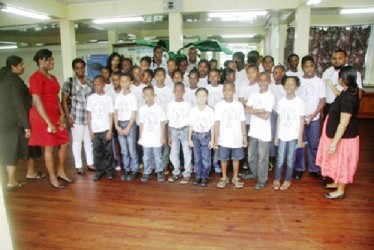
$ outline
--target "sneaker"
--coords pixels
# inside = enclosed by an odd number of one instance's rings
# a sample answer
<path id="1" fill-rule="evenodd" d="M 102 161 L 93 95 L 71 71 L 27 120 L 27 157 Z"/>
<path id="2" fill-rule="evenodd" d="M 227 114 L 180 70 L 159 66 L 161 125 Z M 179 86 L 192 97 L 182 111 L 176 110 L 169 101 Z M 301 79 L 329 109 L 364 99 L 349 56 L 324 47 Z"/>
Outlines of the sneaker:
<path id="1" fill-rule="evenodd" d="M 169 175 L 168 182 L 172 182 L 170 183 L 177 181 L 179 179 L 179 175 L 171 175 L 170 177 Z"/>
<path id="2" fill-rule="evenodd" d="M 114 174 L 109 174 L 107 178 L 109 179 L 107 180 L 111 180 L 114 179 L 115 174 L 113 173 Z"/>
<path id="3" fill-rule="evenodd" d="M 226 187 L 226 186 L 229 182 L 229 179 L 227 178 L 220 178 L 219 182 L 217 184 L 217 188 L 218 188 L 222 189 Z"/>
<path id="4" fill-rule="evenodd" d="M 143 176 L 141 178 L 141 182 L 148 182 L 148 181 L 150 178 L 151 177 L 147 174 L 143 174 Z"/>
<path id="5" fill-rule="evenodd" d="M 120 181 L 125 181 L 126 180 L 128 175 L 129 175 L 129 172 L 128 171 L 124 171 L 120 178 L 122 180 Z"/>
<path id="6" fill-rule="evenodd" d="M 244 183 L 240 181 L 240 178 L 233 177 L 232 180 L 232 185 L 233 183 L 235 187 L 239 189 L 244 187 Z"/>
<path id="7" fill-rule="evenodd" d="M 256 179 L 256 175 L 255 177 L 252 173 L 248 172 L 246 173 L 244 175 L 244 173 L 238 176 L 242 177 L 241 178 L 246 180 L 251 179 Z"/>
<path id="8" fill-rule="evenodd" d="M 301 179 L 303 175 L 303 171 L 295 171 L 293 177 L 298 180 L 300 180 Z"/>
<path id="9" fill-rule="evenodd" d="M 105 175 L 104 173 L 96 173 L 93 180 L 96 181 L 97 181 Z"/>
<path id="10" fill-rule="evenodd" d="M 208 179 L 202 178 L 201 182 L 201 186 L 204 187 L 206 187 L 208 183 Z"/>
<path id="11" fill-rule="evenodd" d="M 127 181 L 131 181 L 135 179 L 137 175 L 137 172 L 131 171 L 128 175 L 126 179 Z"/>
<path id="12" fill-rule="evenodd" d="M 215 173 L 219 174 L 222 173 L 220 164 L 218 163 L 213 163 Z"/>
<path id="13" fill-rule="evenodd" d="M 254 189 L 259 190 L 263 189 L 265 187 L 265 183 L 257 182 L 256 187 L 255 185 Z"/>
<path id="14" fill-rule="evenodd" d="M 164 182 L 165 180 L 165 176 L 163 172 L 164 171 L 161 171 L 157 173 L 157 181 L 160 182 Z"/>
<path id="15" fill-rule="evenodd" d="M 183 177 L 181 181 L 179 182 L 184 185 L 189 183 L 190 179 L 190 177 Z"/>
<path id="16" fill-rule="evenodd" d="M 115 168 L 116 171 L 120 171 L 121 170 L 121 166 L 119 165 L 118 164 Z"/>
<path id="17" fill-rule="evenodd" d="M 202 183 L 202 179 L 200 178 L 195 178 L 194 182 L 194 186 L 195 185 Z"/>

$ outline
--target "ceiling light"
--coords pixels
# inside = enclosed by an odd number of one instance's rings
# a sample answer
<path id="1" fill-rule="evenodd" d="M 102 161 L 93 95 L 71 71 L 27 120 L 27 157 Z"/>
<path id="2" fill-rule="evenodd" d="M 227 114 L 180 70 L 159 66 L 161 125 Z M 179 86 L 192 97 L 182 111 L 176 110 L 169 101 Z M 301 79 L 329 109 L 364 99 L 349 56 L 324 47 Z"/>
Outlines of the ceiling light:
<path id="1" fill-rule="evenodd" d="M 374 13 L 374 8 L 358 8 L 354 9 L 342 9 L 340 10 L 340 14 L 361 14 L 370 13 Z"/>
<path id="2" fill-rule="evenodd" d="M 14 49 L 18 48 L 17 45 L 7 45 L 3 46 L 0 46 L 0 49 Z"/>
<path id="3" fill-rule="evenodd" d="M 1 11 L 14 14 L 19 15 L 26 17 L 37 19 L 46 20 L 51 18 L 45 14 L 41 13 L 39 13 L 27 10 L 14 7 L 8 6 L 6 6 L 2 8 L 1 7 Z"/>
<path id="4" fill-rule="evenodd" d="M 132 22 L 140 22 L 144 21 L 144 18 L 142 17 L 130 17 L 122 18 L 117 17 L 117 18 L 99 19 L 93 20 L 93 23 L 96 24 L 102 24 L 115 23 Z"/>
<path id="5" fill-rule="evenodd" d="M 222 38 L 251 38 L 255 35 L 247 34 L 235 35 L 231 35 L 227 34 L 228 35 L 221 35 Z"/>
<path id="6" fill-rule="evenodd" d="M 307 3 L 308 6 L 312 5 L 316 5 L 319 4 L 322 0 L 308 0 Z"/>
<path id="7" fill-rule="evenodd" d="M 250 11 L 246 12 L 220 12 L 208 13 L 208 18 L 219 18 L 223 20 L 221 21 L 238 21 L 253 20 L 257 18 L 259 16 L 265 16 L 267 13 L 267 11 Z"/>

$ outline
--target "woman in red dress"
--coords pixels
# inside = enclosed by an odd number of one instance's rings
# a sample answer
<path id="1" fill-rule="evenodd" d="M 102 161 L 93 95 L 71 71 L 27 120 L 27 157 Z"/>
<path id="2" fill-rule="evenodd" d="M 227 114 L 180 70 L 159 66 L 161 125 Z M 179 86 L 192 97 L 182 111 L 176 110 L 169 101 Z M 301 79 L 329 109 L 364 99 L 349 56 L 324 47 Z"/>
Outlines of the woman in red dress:
<path id="1" fill-rule="evenodd" d="M 37 51 L 33 59 L 37 64 L 38 70 L 31 75 L 29 79 L 30 86 L 29 88 L 33 101 L 33 106 L 30 111 L 30 121 L 32 134 L 29 141 L 29 145 L 36 146 L 36 145 L 44 147 L 44 156 L 46 167 L 49 173 L 50 183 L 53 187 L 61 189 L 66 186 L 61 185 L 58 180 L 62 180 L 69 183 L 73 180 L 66 176 L 64 167 L 67 147 L 69 141 L 69 137 L 64 122 L 64 114 L 59 99 L 60 85 L 55 77 L 48 72 L 54 68 L 54 61 L 51 50 L 43 49 Z M 53 149 L 58 145 L 58 157 L 59 161 L 58 166 L 57 175 L 55 175 Z"/>

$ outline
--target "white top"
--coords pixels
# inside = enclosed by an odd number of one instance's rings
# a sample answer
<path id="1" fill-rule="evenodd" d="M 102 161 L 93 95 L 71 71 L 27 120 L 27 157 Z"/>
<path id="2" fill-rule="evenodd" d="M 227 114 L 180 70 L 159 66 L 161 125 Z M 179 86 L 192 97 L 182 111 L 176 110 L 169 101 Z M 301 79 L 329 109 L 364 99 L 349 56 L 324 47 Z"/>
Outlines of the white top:
<path id="1" fill-rule="evenodd" d="M 239 102 L 234 100 L 233 102 L 227 102 L 223 100 L 217 104 L 214 110 L 214 114 L 215 120 L 220 122 L 219 130 L 218 145 L 229 148 L 243 148 L 243 136 L 241 126 L 241 122 L 245 120 L 244 109 L 243 105 Z"/>
<path id="2" fill-rule="evenodd" d="M 104 88 L 104 92 L 107 93 L 112 92 L 110 91 L 114 91 L 114 87 L 112 83 L 108 83 L 110 84 L 105 84 Z"/>
<path id="3" fill-rule="evenodd" d="M 280 124 L 279 122 L 278 138 L 283 141 L 289 141 L 293 140 L 298 139 L 299 134 L 300 130 L 300 117 L 305 116 L 305 108 L 303 100 L 297 96 L 290 100 L 284 97 L 279 101 L 278 106 L 278 111 Z"/>
<path id="4" fill-rule="evenodd" d="M 187 66 L 186 73 L 188 73 L 194 68 L 196 68 L 197 70 L 198 66 L 198 62 L 196 59 L 196 63 L 190 63 L 188 60 L 189 65 Z"/>
<path id="5" fill-rule="evenodd" d="M 194 132 L 202 133 L 207 132 L 209 132 L 211 128 L 214 124 L 214 112 L 212 108 L 207 105 L 206 105 L 204 109 L 205 110 L 199 110 L 198 106 L 195 107 L 191 109 L 191 111 L 189 115 L 189 125 L 191 125 Z"/>
<path id="6" fill-rule="evenodd" d="M 275 82 L 272 82 L 268 87 L 269 91 L 274 95 L 275 99 L 274 106 L 273 105 L 273 110 L 276 111 L 277 109 L 277 105 L 280 99 L 281 99 L 286 96 L 286 92 L 283 85 L 281 84 L 275 84 Z"/>
<path id="7" fill-rule="evenodd" d="M 285 73 L 287 76 L 297 76 L 301 81 L 301 79 L 303 76 L 303 72 L 301 71 L 294 72 L 289 70 Z"/>
<path id="8" fill-rule="evenodd" d="M 301 82 L 300 84 L 301 86 L 297 89 L 296 94 L 298 96 L 304 101 L 305 107 L 305 116 L 308 116 L 312 114 L 317 109 L 320 99 L 326 97 L 326 91 L 325 84 L 322 80 L 322 79 L 316 76 L 313 78 L 309 79 L 301 78 Z M 320 117 L 320 116 L 319 112 L 313 120 L 314 121 L 319 119 Z"/>
<path id="9" fill-rule="evenodd" d="M 243 69 L 240 71 L 236 71 L 235 73 L 235 77 L 236 81 L 245 81 L 247 80 L 247 76 L 246 71 L 247 70 Z"/>
<path id="10" fill-rule="evenodd" d="M 185 85 L 185 89 L 187 89 L 189 86 L 189 78 L 186 72 L 183 76 L 183 84 Z"/>
<path id="11" fill-rule="evenodd" d="M 165 113 L 159 104 L 155 104 L 151 106 L 143 105 L 139 110 L 139 120 L 140 124 L 143 124 L 143 128 L 140 142 L 139 142 L 142 146 L 147 147 L 162 147 L 161 138 L 162 133 L 161 128 L 161 122 L 166 121 Z"/>
<path id="12" fill-rule="evenodd" d="M 207 76 L 203 78 L 199 78 L 199 81 L 197 85 L 199 88 L 202 87 L 203 87 L 207 88 L 208 86 L 208 76 Z"/>
<path id="13" fill-rule="evenodd" d="M 130 88 L 132 94 L 133 93 L 135 95 L 137 102 L 137 106 L 138 108 L 144 105 L 145 103 L 145 101 L 143 97 L 143 88 L 147 86 L 148 85 L 142 84 L 135 86 L 133 83 Z M 137 115 L 136 120 L 136 124 L 139 125 L 139 115 Z"/>
<path id="14" fill-rule="evenodd" d="M 251 137 L 256 138 L 262 141 L 268 142 L 271 141 L 271 120 L 269 115 L 268 119 L 264 119 L 259 117 L 255 115 L 251 115 L 251 124 L 248 135 Z M 255 109 L 263 109 L 266 111 L 271 113 L 272 109 L 274 105 L 274 100 L 275 100 L 274 96 L 269 90 L 264 93 L 253 93 L 250 97 L 246 105 Z"/>
<path id="15" fill-rule="evenodd" d="M 193 89 L 187 88 L 186 87 L 185 92 L 183 98 L 185 101 L 190 103 L 191 107 L 195 107 L 197 104 L 197 99 L 195 94 L 197 89 L 198 89 L 198 88 L 191 90 Z"/>
<path id="16" fill-rule="evenodd" d="M 340 91 L 344 90 L 343 89 L 343 87 L 339 84 L 338 79 L 340 70 L 335 70 L 335 69 L 332 65 L 330 68 L 326 69 L 322 76 L 322 78 L 324 81 L 328 79 L 331 79 L 332 82 L 335 87 Z M 326 87 L 326 103 L 330 104 L 333 103 L 336 97 L 336 96 L 332 91 L 328 85 L 328 84 L 325 83 Z M 362 89 L 362 80 L 361 75 L 357 70 L 357 83 L 358 87 Z"/>
<path id="17" fill-rule="evenodd" d="M 216 86 L 208 85 L 207 89 L 209 93 L 208 96 L 208 105 L 213 108 L 215 107 L 217 103 L 221 101 L 223 98 L 223 85 L 220 84 Z"/>
<path id="18" fill-rule="evenodd" d="M 115 88 L 108 88 L 108 90 L 103 92 L 105 92 L 105 94 L 107 94 L 112 99 L 113 105 L 114 105 L 116 97 L 124 92 L 123 91 L 121 88 L 120 92 L 117 93 L 114 89 Z"/>
<path id="19" fill-rule="evenodd" d="M 188 119 L 189 113 L 191 109 L 191 105 L 187 102 L 185 101 L 179 102 L 174 101 L 167 104 L 167 118 L 169 126 L 169 127 L 176 128 L 181 128 L 189 125 L 188 123 Z"/>
<path id="20" fill-rule="evenodd" d="M 165 85 L 173 90 L 174 88 L 174 83 L 171 77 L 167 74 L 166 73 L 165 84 Z"/>
<path id="21" fill-rule="evenodd" d="M 116 97 L 115 102 L 114 109 L 117 110 L 118 114 L 118 120 L 121 121 L 128 121 L 131 119 L 132 113 L 133 112 L 138 110 L 137 102 L 136 97 L 133 93 L 126 94 L 126 95 L 122 93 Z"/>
<path id="22" fill-rule="evenodd" d="M 256 93 L 260 91 L 260 87 L 259 87 L 258 83 L 257 83 L 250 85 L 249 80 L 246 80 L 246 82 L 242 82 L 243 84 L 239 91 L 237 89 L 238 96 L 239 98 L 243 98 L 246 102 L 248 101 L 251 95 L 251 94 Z M 250 124 L 251 122 L 251 116 L 248 114 L 246 114 L 246 124 Z"/>
<path id="23" fill-rule="evenodd" d="M 152 61 L 151 64 L 150 69 L 154 71 L 158 68 L 160 67 L 164 68 L 166 72 L 168 72 L 167 61 L 166 63 L 163 59 L 161 63 L 158 67 L 158 65 L 156 63 Z"/>
<path id="24" fill-rule="evenodd" d="M 109 120 L 109 115 L 114 112 L 113 108 L 113 104 L 112 100 L 107 94 L 99 95 L 97 93 L 93 93 L 95 94 L 90 95 L 87 100 L 87 110 L 92 113 L 91 114 L 91 128 L 94 133 L 104 132 L 105 131 L 109 130 L 110 121 Z"/>
<path id="25" fill-rule="evenodd" d="M 155 95 L 156 95 L 155 99 L 155 103 L 156 103 L 162 107 L 164 111 L 165 114 L 167 110 L 167 104 L 170 102 L 174 101 L 175 97 L 172 89 L 166 86 L 160 88 L 156 86 L 154 86 Z"/>

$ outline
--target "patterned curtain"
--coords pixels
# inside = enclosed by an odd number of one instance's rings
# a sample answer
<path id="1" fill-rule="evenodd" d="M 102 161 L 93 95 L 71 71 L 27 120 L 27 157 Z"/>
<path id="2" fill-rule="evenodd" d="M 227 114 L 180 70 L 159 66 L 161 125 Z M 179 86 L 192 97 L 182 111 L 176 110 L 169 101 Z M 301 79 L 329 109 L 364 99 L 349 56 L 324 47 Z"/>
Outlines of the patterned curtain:
<path id="1" fill-rule="evenodd" d="M 371 27 L 369 26 L 353 26 L 349 27 L 311 27 L 310 31 L 309 52 L 314 58 L 317 64 L 317 75 L 321 76 L 324 70 L 328 68 L 331 64 L 331 56 L 334 51 L 339 48 L 344 49 L 349 54 L 349 64 L 355 67 L 363 76 L 365 69 L 365 57 L 368 46 L 368 40 L 370 35 Z M 293 50 L 294 34 L 295 32 L 293 27 L 288 27 L 287 38 L 285 49 L 285 61 L 289 54 L 291 54 Z M 300 58 L 305 55 L 299 55 Z"/>

